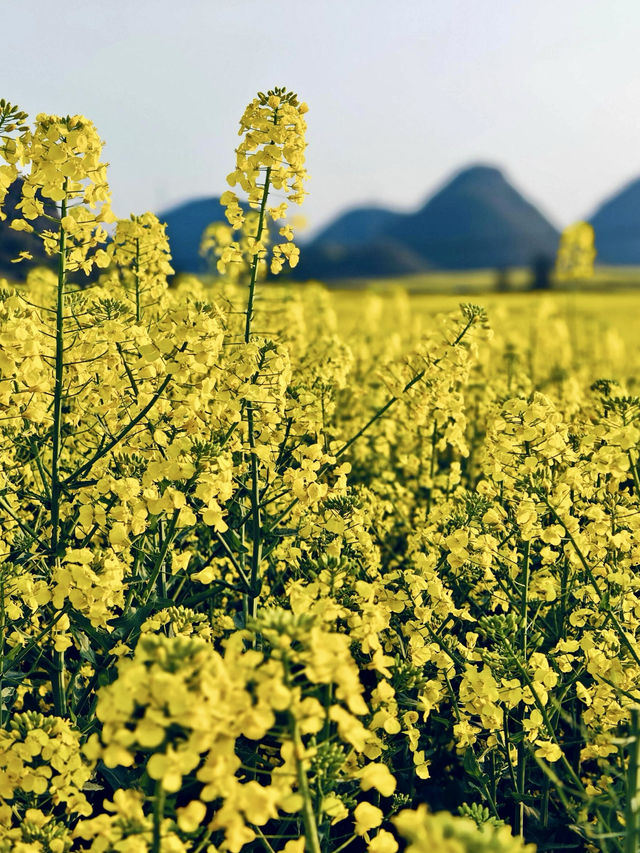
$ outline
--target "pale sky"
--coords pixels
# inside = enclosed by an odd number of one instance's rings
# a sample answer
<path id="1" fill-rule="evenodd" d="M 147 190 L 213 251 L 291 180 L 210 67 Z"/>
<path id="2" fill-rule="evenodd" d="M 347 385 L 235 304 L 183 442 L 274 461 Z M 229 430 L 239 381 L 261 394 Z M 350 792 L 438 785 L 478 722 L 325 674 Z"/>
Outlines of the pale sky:
<path id="1" fill-rule="evenodd" d="M 93 120 L 105 141 L 114 210 L 120 216 L 152 210 L 157 212 L 187 198 L 219 194 L 233 165 L 239 116 L 256 91 L 286 84 L 307 102 L 309 194 L 302 210 L 314 230 L 345 207 L 373 202 L 411 210 L 454 171 L 478 160 L 496 165 L 559 226 L 582 217 L 631 178 L 640 176 L 640 0 L 245 0 L 61 0 L 0 0 L 1 61 L 0 94 L 31 113 L 82 113 Z"/>

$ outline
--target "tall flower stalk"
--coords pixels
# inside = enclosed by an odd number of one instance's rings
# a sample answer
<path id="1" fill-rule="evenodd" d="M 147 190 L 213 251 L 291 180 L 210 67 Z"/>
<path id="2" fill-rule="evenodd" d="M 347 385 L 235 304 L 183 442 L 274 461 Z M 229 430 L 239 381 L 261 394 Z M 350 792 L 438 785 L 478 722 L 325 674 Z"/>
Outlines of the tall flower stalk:
<path id="1" fill-rule="evenodd" d="M 265 94 L 261 93 L 248 105 L 241 119 L 239 133 L 244 137 L 236 150 L 236 169 L 226 178 L 231 186 L 238 184 L 246 193 L 249 206 L 258 211 L 255 233 L 246 238 L 242 246 L 236 241 L 229 241 L 218 262 L 218 270 L 224 274 L 227 264 L 247 260 L 249 265 L 248 295 L 244 322 L 244 344 L 248 346 L 252 340 L 252 325 L 258 276 L 267 259 L 268 216 L 275 222 L 284 219 L 287 208 L 286 201 L 277 206 L 268 206 L 270 189 L 281 191 L 290 202 L 301 204 L 304 198 L 303 182 L 307 176 L 304 165 L 306 123 L 303 117 L 307 110 L 306 104 L 299 102 L 295 93 L 276 87 Z M 259 464 L 256 445 L 256 410 L 253 400 L 245 399 L 244 405 L 249 451 L 249 480 L 247 488 L 249 500 L 246 529 L 251 539 L 249 573 L 249 588 L 244 597 L 243 608 L 244 621 L 256 615 L 256 603 L 260 590 L 260 569 L 262 552 L 261 531 L 261 502 Z M 270 269 L 272 274 L 278 274 L 286 263 L 293 267 L 298 263 L 299 251 L 293 242 L 293 233 L 290 226 L 282 224 L 278 233 L 286 239 L 270 248 Z M 221 198 L 229 223 L 237 230 L 246 226 L 246 216 L 234 191 L 226 191 Z M 249 384 L 256 385 L 260 371 L 258 364 Z"/>
<path id="2" fill-rule="evenodd" d="M 19 163 L 31 167 L 23 177 L 21 199 L 16 208 L 22 213 L 11 221 L 10 227 L 16 230 L 36 233 L 42 240 L 46 253 L 57 258 L 57 276 L 54 312 L 55 316 L 54 351 L 49 357 L 54 372 L 50 435 L 51 458 L 48 488 L 49 498 L 49 566 L 51 571 L 59 560 L 62 545 L 61 506 L 63 495 L 62 456 L 64 437 L 65 381 L 65 324 L 67 277 L 69 273 L 81 271 L 88 274 L 95 265 L 106 267 L 109 262 L 109 254 L 101 247 L 108 237 L 102 224 L 112 221 L 109 190 L 106 179 L 106 164 L 101 162 L 102 144 L 94 125 L 82 116 L 65 117 L 39 114 L 32 131 L 26 131 L 22 138 L 22 150 Z M 64 680 L 64 651 L 56 650 L 52 661 L 54 704 L 58 715 L 66 715 L 67 707 Z M 42 216 L 50 222 L 50 228 L 38 233 L 30 222 Z M 45 201 L 57 206 L 58 215 L 52 215 L 45 210 Z"/>

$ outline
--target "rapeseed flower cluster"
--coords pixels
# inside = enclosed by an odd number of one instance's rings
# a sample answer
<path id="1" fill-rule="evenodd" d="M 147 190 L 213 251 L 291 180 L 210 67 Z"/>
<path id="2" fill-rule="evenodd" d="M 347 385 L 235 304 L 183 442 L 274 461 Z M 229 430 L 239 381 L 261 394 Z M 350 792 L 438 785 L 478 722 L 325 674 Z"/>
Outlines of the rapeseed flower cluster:
<path id="1" fill-rule="evenodd" d="M 213 251 L 218 256 L 217 271 L 225 274 L 228 264 L 245 262 L 255 267 L 266 257 L 269 233 L 267 218 L 277 223 L 286 217 L 287 201 L 300 205 L 305 198 L 304 182 L 307 177 L 304 162 L 307 104 L 299 102 L 295 93 L 277 87 L 266 94 L 260 93 L 247 107 L 240 121 L 239 135 L 243 137 L 236 151 L 236 167 L 226 178 L 231 187 L 239 185 L 247 197 L 246 204 L 258 212 L 258 216 L 247 216 L 240 203 L 237 193 L 230 189 L 221 195 L 220 202 L 226 208 L 225 215 L 232 228 L 241 232 L 241 239 L 232 240 L 230 233 L 219 228 L 208 229 L 202 251 Z M 294 268 L 299 260 L 299 250 L 293 243 L 293 229 L 286 223 L 279 227 L 278 235 L 286 239 L 271 246 L 270 272 L 274 274 L 280 273 L 285 263 Z M 267 204 L 270 188 L 286 199 L 276 206 Z"/>
<path id="2" fill-rule="evenodd" d="M 51 223 L 51 227 L 39 233 L 47 254 L 52 255 L 63 248 L 67 270 L 82 270 L 88 274 L 94 265 L 105 269 L 109 262 L 109 256 L 101 246 L 105 243 L 107 235 L 104 224 L 114 221 L 110 206 L 110 193 L 106 178 L 106 164 L 101 161 L 102 143 L 92 122 L 81 116 L 64 117 L 42 114 L 37 116 L 33 131 L 27 130 L 16 139 L 8 139 L 3 145 L 3 155 L 10 167 L 29 167 L 22 175 L 21 199 L 17 206 L 22 216 L 13 219 L 9 226 L 16 230 L 33 232 L 32 220 L 45 216 Z M 59 211 L 59 218 L 50 216 L 45 210 L 45 199 L 54 203 Z"/>
<path id="3" fill-rule="evenodd" d="M 563 281 L 575 279 L 586 279 L 593 276 L 593 266 L 596 255 L 594 229 L 589 223 L 581 221 L 569 226 L 562 233 L 558 250 L 555 273 L 558 280 Z"/>
<path id="4" fill-rule="evenodd" d="M 17 179 L 19 172 L 16 164 L 20 162 L 20 156 L 22 141 L 20 137 L 28 131 L 28 127 L 25 123 L 28 117 L 26 113 L 3 98 L 0 101 L 0 148 L 5 161 L 0 167 L 0 221 L 6 219 L 6 215 L 2 209 L 2 205 L 13 182 Z"/>
<path id="5" fill-rule="evenodd" d="M 122 283 L 135 305 L 135 322 L 140 323 L 144 309 L 159 303 L 167 284 L 167 276 L 174 272 L 170 262 L 170 250 L 165 226 L 151 212 L 139 216 L 131 215 L 130 219 L 117 221 L 113 240 L 110 246 L 111 257 L 123 279 Z"/>

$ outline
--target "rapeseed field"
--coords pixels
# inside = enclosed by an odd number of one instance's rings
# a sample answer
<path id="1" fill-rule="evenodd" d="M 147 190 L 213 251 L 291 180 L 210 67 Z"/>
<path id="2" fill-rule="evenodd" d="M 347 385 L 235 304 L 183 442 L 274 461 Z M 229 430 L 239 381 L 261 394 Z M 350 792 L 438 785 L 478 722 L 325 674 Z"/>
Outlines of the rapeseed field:
<path id="1" fill-rule="evenodd" d="M 43 215 L 50 225 L 37 233 L 56 267 L 33 270 L 24 285 L 2 284 L 0 302 L 0 850 L 22 853 L 205 853 L 217 851 L 423 853 L 555 850 L 636 851 L 639 837 L 640 695 L 640 348 L 634 331 L 640 297 L 631 292 L 493 295 L 457 306 L 455 297 L 330 292 L 321 285 L 289 286 L 270 279 L 298 262 L 286 206 L 304 199 L 305 104 L 284 88 L 255 97 L 242 116 L 236 160 L 224 198 L 228 222 L 212 224 L 202 241 L 218 277 L 174 281 L 165 228 L 150 212 L 118 220 L 112 212 L 101 138 L 87 117 L 39 115 L 33 121 L 7 102 L 0 102 L 0 199 L 20 174 L 23 198 L 10 226 L 28 232 Z M 57 205 L 58 217 L 45 213 L 44 199 Z"/>

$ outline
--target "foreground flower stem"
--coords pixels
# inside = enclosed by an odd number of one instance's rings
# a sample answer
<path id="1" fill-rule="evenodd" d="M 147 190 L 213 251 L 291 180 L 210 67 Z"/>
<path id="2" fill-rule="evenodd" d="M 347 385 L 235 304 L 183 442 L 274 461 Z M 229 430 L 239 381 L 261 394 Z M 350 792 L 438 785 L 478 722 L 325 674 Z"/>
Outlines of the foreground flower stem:
<path id="1" fill-rule="evenodd" d="M 627 793 L 625 813 L 625 853 L 635 853 L 638 849 L 638 837 L 639 833 L 638 818 L 640 813 L 638 800 L 640 792 L 639 787 L 640 747 L 640 709 L 635 707 L 630 710 L 631 718 L 629 753 L 627 776 Z"/>
<path id="2" fill-rule="evenodd" d="M 250 474 L 251 482 L 249 495 L 250 507 L 252 547 L 249 580 L 249 589 L 244 598 L 243 613 L 245 624 L 248 618 L 255 618 L 256 612 L 257 598 L 259 594 L 261 553 L 261 516 L 258 462 L 256 447 L 253 404 L 249 399 L 246 405 L 247 429 L 250 452 Z M 250 342 L 256 281 L 260 260 L 260 253 L 256 252 L 253 257 L 250 276 L 248 301 L 246 311 L 244 337 L 245 345 Z M 266 207 L 270 188 L 271 166 L 266 170 L 255 240 L 258 245 L 264 231 Z M 274 115 L 274 125 L 277 124 L 277 109 Z M 257 372 L 252 378 L 252 384 L 256 382 Z"/>
<path id="3" fill-rule="evenodd" d="M 52 435 L 51 492 L 51 508 L 50 512 L 51 528 L 51 565 L 58 561 L 61 487 L 59 470 L 62 439 L 62 417 L 64 366 L 64 316 L 66 273 L 66 232 L 61 223 L 60 228 L 58 252 L 58 275 L 56 301 L 55 370 Z M 55 651 L 54 655 L 53 670 L 54 676 L 52 685 L 55 711 L 58 716 L 67 716 L 67 706 L 64 679 L 65 672 L 64 652 Z M 65 196 L 61 203 L 61 220 L 67 215 L 67 202 L 66 197 L 67 179 L 64 183 Z"/>
<path id="4" fill-rule="evenodd" d="M 161 545 L 159 547 L 158 552 L 145 589 L 142 595 L 141 600 L 143 605 L 147 604 L 158 579 L 160 573 L 164 566 L 167 555 L 174 539 L 179 515 L 179 510 L 175 510 L 173 514 Z"/>
<path id="5" fill-rule="evenodd" d="M 152 853 L 161 853 L 161 827 L 164 814 L 165 792 L 162 784 L 162 780 L 158 780 L 155 787 L 154 798 L 153 827 Z"/>
<path id="6" fill-rule="evenodd" d="M 526 772 L 527 754 L 524 739 L 524 730 L 522 726 L 523 713 L 520 713 L 520 726 L 522 733 L 522 737 L 518 743 L 517 750 L 517 792 L 519 796 L 519 800 L 516 805 L 516 811 L 514 825 L 514 833 L 524 838 L 524 799 L 526 784 Z M 521 602 L 520 623 L 522 660 L 526 663 L 528 654 L 527 634 L 528 628 L 528 598 L 530 557 L 528 540 L 524 547 L 523 563 L 520 581 L 521 587 Z"/>
<path id="7" fill-rule="evenodd" d="M 136 311 L 136 324 L 139 324 L 141 319 L 140 283 L 140 241 L 137 237 L 135 243 L 136 247 L 134 263 L 135 287 Z"/>
<path id="8" fill-rule="evenodd" d="M 4 724 L 4 705 L 2 700 L 4 685 L 5 661 L 5 636 L 7 621 L 5 607 L 5 579 L 3 575 L 0 575 L 0 729 Z"/>
<path id="9" fill-rule="evenodd" d="M 251 268 L 249 286 L 249 293 L 245 319 L 244 342 L 249 343 L 250 339 L 256 281 L 260 258 L 259 253 L 256 253 L 253 257 Z M 263 191 L 259 213 L 259 218 L 255 240 L 257 244 L 261 239 L 264 228 L 265 216 L 265 211 L 270 187 L 271 167 L 266 169 Z M 274 124 L 277 123 L 274 119 Z"/>
<path id="10" fill-rule="evenodd" d="M 321 853 L 321 849 L 311 794 L 308 783 L 307 774 L 303 762 L 304 748 L 297 719 L 290 713 L 290 727 L 294 748 L 298 788 L 303 800 L 302 816 L 305 832 L 305 848 L 308 853 Z"/>
<path id="11" fill-rule="evenodd" d="M 58 255 L 58 274 L 56 304 L 55 373 L 52 436 L 51 502 L 51 550 L 52 560 L 55 560 L 59 542 L 59 521 L 61 488 L 59 466 L 61 451 L 64 360 L 64 309 L 66 274 L 66 235 L 65 230 L 61 224 L 60 229 Z M 61 220 L 67 215 L 66 196 L 61 203 Z"/>

